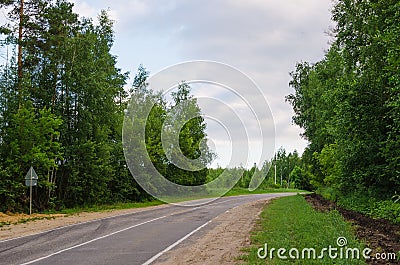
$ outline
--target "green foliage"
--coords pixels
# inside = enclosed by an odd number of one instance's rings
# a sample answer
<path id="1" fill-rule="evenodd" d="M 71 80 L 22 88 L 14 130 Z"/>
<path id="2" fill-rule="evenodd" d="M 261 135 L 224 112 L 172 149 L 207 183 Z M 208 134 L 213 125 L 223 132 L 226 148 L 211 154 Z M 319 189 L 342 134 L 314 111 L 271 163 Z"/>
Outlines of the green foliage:
<path id="1" fill-rule="evenodd" d="M 169 114 L 164 125 L 167 142 L 167 150 L 170 160 L 167 167 L 167 178 L 174 182 L 182 185 L 193 186 L 204 184 L 206 181 L 208 171 L 207 166 L 212 160 L 214 155 L 207 146 L 206 141 L 206 125 L 197 103 L 197 99 L 190 95 L 190 87 L 187 83 L 183 82 L 179 84 L 176 92 L 172 92 L 173 104 L 167 111 Z M 179 136 L 178 143 L 180 148 L 175 148 L 173 139 L 175 135 Z"/>
<path id="2" fill-rule="evenodd" d="M 301 166 L 302 163 L 297 151 L 287 154 L 283 148 L 280 148 L 277 153 L 271 161 L 264 161 L 262 167 L 258 168 L 256 164 L 248 170 L 242 167 L 226 168 L 208 168 L 207 182 L 210 182 L 216 179 L 224 173 L 224 177 L 217 180 L 216 187 L 229 187 L 231 182 L 237 179 L 237 183 L 235 184 L 235 188 L 248 188 L 252 178 L 260 179 L 264 179 L 258 189 L 264 190 L 284 188 L 289 189 L 297 188 L 295 180 L 291 174 L 294 168 Z M 275 173 L 276 175 L 276 184 L 275 181 Z M 282 186 L 281 183 L 281 178 L 282 180 Z"/>
<path id="3" fill-rule="evenodd" d="M 392 198 L 396 204 L 397 203 L 400 202 L 400 195 L 397 194 L 392 197 Z"/>
<path id="4" fill-rule="evenodd" d="M 295 185 L 295 188 L 309 191 L 313 190 L 313 185 L 312 187 L 310 173 L 311 172 L 304 170 L 298 166 L 295 166 L 295 167 L 290 174 L 290 178 L 294 181 Z"/>
<path id="5" fill-rule="evenodd" d="M 400 224 L 400 204 L 394 202 L 390 200 L 384 200 L 386 201 L 381 201 L 375 202 L 373 206 L 371 212 L 370 210 L 369 215 L 376 218 L 380 218 L 390 220 L 395 223 L 396 223 Z"/>
<path id="6" fill-rule="evenodd" d="M 123 87 L 128 76 L 116 67 L 116 57 L 110 53 L 113 43 L 113 24 L 105 11 L 100 12 L 97 23 L 81 18 L 72 11 L 73 4 L 63 0 L 58 1 L 26 1 L 23 10 L 19 1 L 7 1 L 0 4 L 9 6 L 8 24 L 2 27 L 1 33 L 6 35 L 5 45 L 17 52 L 18 61 L 15 61 L 14 56 L 1 67 L 0 80 L 0 147 L 0 200 L 1 210 L 23 210 L 27 205 L 27 190 L 24 186 L 24 177 L 30 166 L 34 167 L 39 176 L 38 186 L 34 188 L 33 207 L 39 210 L 69 206 L 86 205 L 116 201 L 129 201 L 147 198 L 133 180 L 126 167 L 122 150 L 121 136 L 123 116 L 127 95 Z"/>
<path id="7" fill-rule="evenodd" d="M 375 198 L 367 192 L 356 192 L 356 193 L 343 196 L 337 196 L 337 202 L 340 206 L 360 212 L 365 214 L 373 218 L 379 219 L 380 218 L 392 221 L 391 222 L 400 224 L 400 204 L 394 199 L 380 200 L 382 199 Z"/>
<path id="8" fill-rule="evenodd" d="M 32 166 L 38 169 L 37 173 L 42 176 L 38 184 L 36 193 L 37 197 L 36 203 L 38 208 L 42 208 L 47 207 L 50 200 L 54 195 L 55 181 L 53 174 L 58 166 L 57 162 L 62 158 L 62 150 L 59 141 L 59 133 L 58 129 L 62 122 L 61 119 L 52 114 L 50 110 L 45 108 L 36 113 L 34 108 L 31 102 L 27 102 L 13 115 L 4 135 L 4 140 L 8 145 L 3 144 L 2 155 L 8 154 L 2 162 L 5 168 L 1 175 L 3 180 L 0 195 L 6 201 L 1 210 L 22 209 L 26 198 L 26 189 L 24 185 L 24 180 L 26 172 Z"/>
<path id="9" fill-rule="evenodd" d="M 381 204 L 377 202 L 375 211 L 380 213 L 379 205 L 384 209 L 390 208 L 390 197 L 400 190 L 399 113 L 400 106 L 399 81 L 399 28 L 398 23 L 400 6 L 398 1 L 372 1 L 357 2 L 350 0 L 339 0 L 335 4 L 331 14 L 336 26 L 333 32 L 335 38 L 324 59 L 314 64 L 300 63 L 291 74 L 293 80 L 289 83 L 296 91 L 287 97 L 295 112 L 293 121 L 304 129 L 304 136 L 310 143 L 303 155 L 303 161 L 313 177 L 313 185 L 321 190 L 328 189 L 336 196 L 346 196 L 356 193 L 362 197 L 366 195 L 377 201 L 383 200 Z M 396 206 L 393 211 L 397 213 Z"/>
<path id="10" fill-rule="evenodd" d="M 250 192 L 248 188 L 242 188 L 234 187 L 234 188 L 228 191 L 224 196 L 236 196 L 240 195 L 259 194 L 279 193 L 285 192 L 283 193 L 290 192 L 297 192 L 297 193 L 301 192 L 305 192 L 304 190 L 294 189 L 281 189 L 280 187 L 274 188 L 258 188 Z"/>
<path id="11" fill-rule="evenodd" d="M 143 66 L 140 66 L 131 90 L 131 97 L 128 110 L 130 119 L 135 121 L 135 125 L 128 123 L 129 128 L 125 130 L 131 137 L 125 137 L 129 143 L 126 143 L 135 165 L 135 174 L 142 176 L 151 175 L 155 174 L 152 169 L 153 165 L 162 176 L 173 182 L 181 185 L 192 186 L 205 184 L 207 175 L 207 165 L 211 162 L 213 155 L 206 144 L 206 136 L 205 132 L 206 126 L 204 120 L 201 116 L 201 111 L 197 104 L 197 100 L 190 95 L 190 86 L 183 82 L 178 86 L 177 91 L 172 93 L 173 102 L 168 104 L 161 94 L 157 94 L 153 91 L 148 89 L 146 81 L 148 77 L 148 73 Z M 153 182 L 149 183 L 149 189 L 160 189 L 161 187 Z M 147 153 L 151 161 L 151 165 L 147 165 L 147 158 L 143 157 L 143 153 Z M 148 107 L 150 111 L 146 118 L 145 111 Z M 143 133 L 140 128 L 145 126 L 145 130 Z M 140 143 L 141 139 L 145 139 L 145 143 Z"/>

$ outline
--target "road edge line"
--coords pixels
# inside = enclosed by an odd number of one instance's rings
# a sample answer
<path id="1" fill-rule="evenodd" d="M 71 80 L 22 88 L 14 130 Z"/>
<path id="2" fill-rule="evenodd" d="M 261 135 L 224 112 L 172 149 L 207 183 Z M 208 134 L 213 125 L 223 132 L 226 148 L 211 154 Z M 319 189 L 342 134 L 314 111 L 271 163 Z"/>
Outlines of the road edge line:
<path id="1" fill-rule="evenodd" d="M 209 220 L 209 221 L 198 227 L 194 230 L 193 230 L 189 233 L 172 244 L 160 252 L 155 255 L 144 263 L 141 265 L 149 265 L 165 253 L 172 249 L 176 246 L 178 245 L 192 235 L 197 232 L 201 229 L 206 226 L 213 221 L 211 220 Z"/>
<path id="2" fill-rule="evenodd" d="M 99 237 L 93 239 L 71 247 L 63 249 L 43 257 L 37 258 L 37 259 L 20 264 L 21 265 L 25 265 L 32 264 L 39 261 L 46 259 L 64 252 L 70 250 L 83 246 L 101 239 L 117 234 L 136 227 L 155 221 L 168 217 L 167 216 L 166 214 L 165 216 L 163 216 L 146 221 L 129 227 L 107 234 L 103 236 Z"/>

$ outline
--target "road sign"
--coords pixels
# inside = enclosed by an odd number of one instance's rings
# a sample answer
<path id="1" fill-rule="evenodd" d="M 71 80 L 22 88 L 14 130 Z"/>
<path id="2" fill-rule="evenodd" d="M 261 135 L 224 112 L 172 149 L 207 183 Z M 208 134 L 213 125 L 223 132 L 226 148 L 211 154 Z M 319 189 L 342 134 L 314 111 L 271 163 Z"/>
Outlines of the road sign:
<path id="1" fill-rule="evenodd" d="M 33 213 L 32 212 L 32 186 L 37 186 L 37 183 L 38 177 L 32 166 L 31 166 L 25 178 L 25 185 L 30 187 L 30 203 L 29 214 Z"/>
<path id="2" fill-rule="evenodd" d="M 26 179 L 25 181 L 25 185 L 29 187 L 30 186 L 37 186 L 37 180 L 35 179 L 29 180 L 31 179 Z"/>
<path id="3" fill-rule="evenodd" d="M 32 168 L 34 167 L 30 167 L 30 168 L 27 174 L 26 175 L 25 179 L 26 181 L 26 186 L 30 186 L 30 180 L 33 179 L 31 180 L 36 180 L 36 181 L 32 181 L 32 185 L 35 186 L 37 185 L 37 182 L 38 177 L 34 169 Z M 35 182 L 36 184 L 34 184 Z"/>

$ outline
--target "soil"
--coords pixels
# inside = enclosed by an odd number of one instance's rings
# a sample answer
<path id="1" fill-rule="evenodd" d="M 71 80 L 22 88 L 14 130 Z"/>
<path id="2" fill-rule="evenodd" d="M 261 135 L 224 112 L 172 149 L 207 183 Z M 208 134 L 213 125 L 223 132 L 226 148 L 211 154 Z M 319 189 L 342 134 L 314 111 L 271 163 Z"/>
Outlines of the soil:
<path id="1" fill-rule="evenodd" d="M 228 211 L 217 217 L 206 227 L 187 239 L 175 248 L 160 257 L 155 264 L 172 265 L 186 264 L 197 265 L 207 265 L 222 264 L 227 265 L 240 264 L 239 257 L 244 254 L 241 249 L 251 245 L 250 235 L 258 219 L 261 212 L 269 200 L 262 200 L 239 206 Z M 12 224 L 0 227 L 0 241 L 50 230 L 58 227 L 126 213 L 131 212 L 141 211 L 148 208 L 141 209 L 119 210 L 104 212 L 81 213 L 68 216 L 35 215 L 7 214 L 0 214 L 0 222 L 8 222 Z M 29 221 L 29 225 L 26 223 L 16 223 L 23 218 L 44 218 L 44 219 Z M 161 205 L 156 207 L 168 207 L 165 205 Z"/>
<path id="2" fill-rule="evenodd" d="M 167 265 L 192 264 L 236 264 L 240 263 L 239 257 L 244 254 L 241 249 L 250 246 L 250 235 L 261 212 L 268 201 L 264 200 L 237 207 L 215 218 L 209 225 L 209 229 L 201 230 L 174 249 L 161 256 L 157 264 Z M 400 226 L 383 219 L 376 220 L 354 211 L 344 209 L 316 194 L 306 195 L 306 200 L 316 209 L 320 211 L 327 211 L 335 209 L 341 213 L 347 221 L 352 222 L 356 230 L 356 235 L 360 240 L 365 242 L 368 247 L 379 253 L 398 253 L 400 249 Z M 0 227 L 0 240 L 33 234 L 63 226 L 126 213 L 141 211 L 145 209 L 131 209 L 127 210 L 118 210 L 103 212 L 82 213 L 67 216 L 63 215 L 45 215 L 35 214 L 30 216 L 21 214 L 0 213 L 0 224 L 11 224 Z M 400 264 L 400 262 L 392 261 L 391 262 L 371 259 L 367 264 Z M 35 221 L 29 221 L 29 225 L 21 221 L 33 218 Z M 152 207 L 167 207 L 165 205 Z"/>
<path id="3" fill-rule="evenodd" d="M 11 212 L 4 213 L 0 212 L 0 224 L 5 225 L 9 225 L 13 224 L 22 223 L 29 221 L 37 220 L 42 219 L 53 219 L 59 217 L 63 217 L 66 215 L 64 214 L 32 214 L 32 215 L 17 213 L 9 213 Z"/>
<path id="4" fill-rule="evenodd" d="M 69 215 L 61 214 L 34 214 L 30 215 L 24 214 L 2 213 L 0 211 L 0 241 L 18 237 L 30 235 L 54 229 L 60 227 L 93 220 L 130 213 L 146 210 L 157 207 L 167 207 L 167 205 L 160 205 L 158 206 L 152 206 L 144 208 L 138 208 L 122 210 L 114 210 L 99 212 L 83 212 L 76 214 Z"/>
<path id="5" fill-rule="evenodd" d="M 251 245 L 250 236 L 251 232 L 254 228 L 261 212 L 267 203 L 267 200 L 262 200 L 239 206 L 223 214 L 212 220 L 213 228 L 201 235 L 193 238 L 189 238 L 176 248 L 161 256 L 156 264 L 161 265 L 209 265 L 222 264 L 227 265 L 240 264 L 240 256 L 245 254 L 242 249 Z"/>
<path id="6" fill-rule="evenodd" d="M 358 212 L 345 209 L 336 205 L 334 202 L 327 200 L 321 196 L 316 194 L 308 194 L 305 198 L 314 208 L 320 211 L 328 211 L 336 209 L 345 219 L 353 224 L 356 230 L 356 235 L 359 240 L 364 241 L 369 248 L 373 250 L 371 257 L 376 253 L 399 253 L 400 249 L 400 225 L 394 224 L 387 220 L 381 219 L 373 219 Z M 367 261 L 368 264 L 400 264 L 400 261 L 392 261 L 390 262 L 373 258 Z"/>

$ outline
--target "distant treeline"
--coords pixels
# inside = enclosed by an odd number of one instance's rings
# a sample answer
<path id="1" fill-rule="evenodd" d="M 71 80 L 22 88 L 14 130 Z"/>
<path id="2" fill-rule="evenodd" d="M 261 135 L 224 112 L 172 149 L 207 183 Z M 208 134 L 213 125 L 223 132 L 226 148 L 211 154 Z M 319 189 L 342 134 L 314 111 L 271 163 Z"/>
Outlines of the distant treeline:
<path id="1" fill-rule="evenodd" d="M 246 169 L 242 167 L 226 168 L 210 168 L 207 178 L 207 182 L 209 182 L 216 179 L 223 173 L 229 176 L 233 179 L 239 179 L 235 186 L 239 188 L 249 188 L 252 178 L 264 178 L 258 189 L 285 188 L 290 188 L 307 189 L 311 190 L 308 175 L 304 174 L 300 169 L 303 167 L 301 158 L 296 150 L 292 153 L 288 153 L 283 147 L 280 147 L 273 158 L 269 161 L 265 161 L 261 167 L 254 165 L 251 169 Z M 225 183 L 220 183 L 220 187 L 229 186 Z M 223 181 L 223 177 L 222 179 L 219 181 Z"/>

